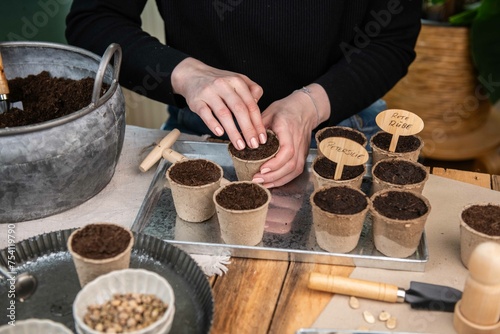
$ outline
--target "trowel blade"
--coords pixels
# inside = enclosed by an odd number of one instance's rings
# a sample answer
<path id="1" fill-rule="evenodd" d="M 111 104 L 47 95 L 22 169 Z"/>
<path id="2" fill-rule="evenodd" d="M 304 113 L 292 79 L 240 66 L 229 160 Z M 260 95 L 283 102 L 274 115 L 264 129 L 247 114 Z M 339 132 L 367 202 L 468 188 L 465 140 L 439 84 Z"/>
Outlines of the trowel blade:
<path id="1" fill-rule="evenodd" d="M 0 101 L 0 113 L 2 113 L 11 109 L 16 108 L 21 110 L 25 110 L 23 108 L 23 105 L 21 101 L 12 102 L 6 101 Z"/>

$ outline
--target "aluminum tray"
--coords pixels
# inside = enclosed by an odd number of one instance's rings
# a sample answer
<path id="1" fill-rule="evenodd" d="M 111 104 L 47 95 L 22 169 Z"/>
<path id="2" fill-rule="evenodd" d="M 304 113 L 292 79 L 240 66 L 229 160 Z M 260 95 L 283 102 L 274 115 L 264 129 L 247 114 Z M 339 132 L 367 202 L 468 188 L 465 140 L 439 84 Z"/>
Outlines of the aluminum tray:
<path id="1" fill-rule="evenodd" d="M 286 185 L 271 190 L 272 195 L 263 240 L 256 246 L 226 245 L 221 239 L 216 215 L 203 223 L 189 223 L 177 217 L 170 191 L 166 184 L 165 173 L 171 163 L 165 160 L 160 161 L 147 194 L 132 227 L 132 230 L 152 235 L 172 243 L 189 253 L 198 254 L 227 255 L 238 257 L 292 261 L 367 267 L 413 271 L 424 271 L 428 256 L 425 232 L 417 250 L 412 256 L 404 259 L 387 257 L 376 250 L 373 243 L 370 215 L 368 215 L 357 247 L 348 254 L 326 252 L 317 245 L 313 228 L 311 208 L 309 198 L 313 190 L 312 177 L 310 171 L 312 161 L 318 152 L 312 148 L 307 158 L 307 168 L 298 178 Z M 173 148 L 189 158 L 204 158 L 218 163 L 223 169 L 225 178 L 231 181 L 237 180 L 231 159 L 227 151 L 227 144 L 185 141 L 177 141 Z M 371 162 L 368 161 L 368 172 L 363 181 L 363 190 L 369 193 L 371 186 Z"/>

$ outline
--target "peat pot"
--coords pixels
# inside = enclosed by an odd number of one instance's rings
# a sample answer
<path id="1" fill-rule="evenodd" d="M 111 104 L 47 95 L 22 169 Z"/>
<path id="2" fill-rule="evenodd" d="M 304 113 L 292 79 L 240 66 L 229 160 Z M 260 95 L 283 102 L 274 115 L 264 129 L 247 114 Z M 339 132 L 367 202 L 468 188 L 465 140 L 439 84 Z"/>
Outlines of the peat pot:
<path id="1" fill-rule="evenodd" d="M 116 44 L 110 45 L 102 57 L 79 48 L 60 44 L 41 42 L 0 42 L 0 49 L 7 79 L 38 74 L 44 70 L 49 72 L 52 76 L 78 80 L 88 77 L 96 78 L 90 105 L 67 116 L 34 125 L 0 129 L 0 223 L 20 222 L 48 216 L 80 205 L 101 191 L 112 178 L 122 148 L 125 131 L 125 102 L 118 80 L 121 57 L 121 47 Z M 103 82 L 111 86 L 103 96 L 99 98 L 99 92 Z M 114 65 L 109 63 L 113 57 Z"/>

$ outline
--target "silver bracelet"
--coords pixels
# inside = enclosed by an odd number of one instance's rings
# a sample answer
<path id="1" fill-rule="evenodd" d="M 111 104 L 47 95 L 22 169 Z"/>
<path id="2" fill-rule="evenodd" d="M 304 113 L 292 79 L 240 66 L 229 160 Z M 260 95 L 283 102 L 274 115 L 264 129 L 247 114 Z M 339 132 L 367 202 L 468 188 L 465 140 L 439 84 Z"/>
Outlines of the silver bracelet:
<path id="1" fill-rule="evenodd" d="M 314 99 L 312 95 L 310 94 L 312 93 L 310 89 L 307 87 L 305 86 L 298 90 L 308 95 L 312 102 L 314 106 L 316 113 L 317 119 L 317 123 L 316 127 L 320 124 L 319 113 L 319 111 L 316 104 Z"/>

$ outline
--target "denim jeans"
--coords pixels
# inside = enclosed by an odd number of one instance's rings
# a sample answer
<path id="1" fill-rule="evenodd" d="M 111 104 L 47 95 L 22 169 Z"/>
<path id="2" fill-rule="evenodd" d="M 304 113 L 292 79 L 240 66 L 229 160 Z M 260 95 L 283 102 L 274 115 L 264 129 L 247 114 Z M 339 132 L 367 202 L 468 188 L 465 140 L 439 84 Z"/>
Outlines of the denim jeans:
<path id="1" fill-rule="evenodd" d="M 183 133 L 198 135 L 209 134 L 213 134 L 198 115 L 191 111 L 188 107 L 180 109 L 169 105 L 168 110 L 170 116 L 166 122 L 162 125 L 162 129 L 167 130 L 171 130 L 175 128 L 179 129 Z M 356 129 L 364 133 L 369 142 L 372 135 L 373 135 L 380 130 L 375 121 L 375 118 L 379 113 L 387 108 L 385 101 L 379 99 L 371 105 L 360 112 L 340 122 L 337 125 Z M 312 133 L 311 147 L 316 148 L 316 143 Z M 228 140 L 226 133 L 220 138 Z"/>

